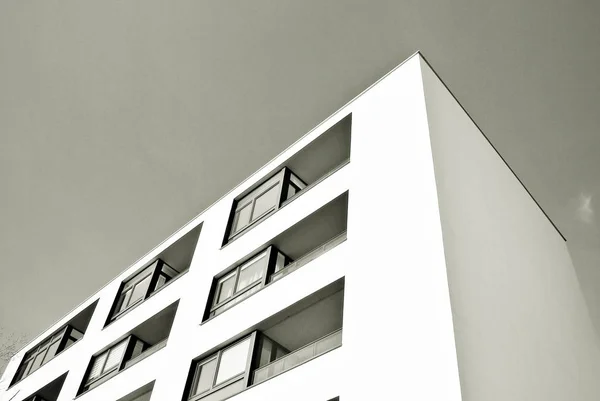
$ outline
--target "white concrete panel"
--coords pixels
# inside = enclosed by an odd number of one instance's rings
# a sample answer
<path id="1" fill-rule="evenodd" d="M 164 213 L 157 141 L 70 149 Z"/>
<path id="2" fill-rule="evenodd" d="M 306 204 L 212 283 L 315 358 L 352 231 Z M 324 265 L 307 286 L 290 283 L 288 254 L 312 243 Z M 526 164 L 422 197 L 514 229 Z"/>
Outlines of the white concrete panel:
<path id="1" fill-rule="evenodd" d="M 423 76 L 439 198 L 463 393 L 465 401 L 525 400 L 530 401 L 597 400 L 599 396 L 600 355 L 597 342 L 566 246 L 562 238 L 501 159 L 428 66 L 423 62 Z"/>
<path id="2" fill-rule="evenodd" d="M 376 399 L 415 400 L 460 400 L 460 392 L 449 297 L 433 167 L 418 57 L 413 57 L 352 104 L 353 125 L 351 158 L 354 172 L 349 200 L 348 244 L 351 248 L 352 265 L 347 269 L 344 314 L 344 352 L 347 378 L 341 396 L 342 401 Z"/>

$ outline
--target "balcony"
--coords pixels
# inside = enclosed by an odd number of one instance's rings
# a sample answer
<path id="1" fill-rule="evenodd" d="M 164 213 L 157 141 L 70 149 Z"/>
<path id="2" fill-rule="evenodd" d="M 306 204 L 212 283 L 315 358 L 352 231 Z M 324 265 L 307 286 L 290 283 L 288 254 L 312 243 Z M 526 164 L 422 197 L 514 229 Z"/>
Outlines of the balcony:
<path id="1" fill-rule="evenodd" d="M 110 314 L 105 323 L 105 327 L 125 315 L 185 273 L 189 268 L 202 227 L 201 223 L 155 257 L 154 261 L 122 282 L 117 296 L 112 305 Z"/>
<path id="2" fill-rule="evenodd" d="M 341 278 L 255 325 L 217 349 L 213 349 L 198 357 L 193 361 L 183 401 L 222 401 L 272 377 L 283 373 L 341 346 L 342 342 L 343 309 L 344 293 L 344 279 Z"/>
<path id="3" fill-rule="evenodd" d="M 81 385 L 79 391 L 80 395 L 97 387 L 123 371 L 155 353 L 166 346 L 171 329 L 176 313 L 179 301 L 177 301 L 139 325 L 127 334 L 103 349 L 92 357 L 87 369 L 84 380 Z"/>
<path id="4" fill-rule="evenodd" d="M 139 355 L 136 357 L 125 362 L 125 367 L 123 368 L 127 368 L 134 365 L 142 360 L 146 358 L 163 348 L 167 345 L 167 340 L 166 338 L 154 345 L 148 348 Z"/>
<path id="5" fill-rule="evenodd" d="M 11 383 L 11 387 L 35 372 L 48 362 L 72 346 L 73 344 L 82 339 L 94 312 L 98 301 L 95 301 L 77 314 L 64 326 L 59 330 L 28 351 L 25 355 Z"/>
<path id="6" fill-rule="evenodd" d="M 293 272 L 332 249 L 346 240 L 347 215 L 348 203 L 348 192 L 345 192 L 288 229 L 278 235 L 239 262 L 228 268 L 214 278 L 206 307 L 204 311 L 203 322 L 211 319 L 223 313 L 259 291 L 266 286 Z"/>
<path id="7" fill-rule="evenodd" d="M 37 391 L 33 394 L 25 398 L 24 401 L 56 401 L 58 398 L 63 386 L 65 380 L 68 373 L 65 373 L 60 376 Z"/>
<path id="8" fill-rule="evenodd" d="M 270 282 L 276 281 L 296 270 L 342 243 L 347 240 L 347 233 L 345 231 L 329 240 L 306 254 L 300 258 L 290 263 L 271 275 Z"/>
<path id="9" fill-rule="evenodd" d="M 339 329 L 303 347 L 272 362 L 256 370 L 253 376 L 253 384 L 257 384 L 277 375 L 300 365 L 342 345 L 342 329 Z"/>
<path id="10" fill-rule="evenodd" d="M 346 164 L 350 157 L 351 133 L 351 114 L 342 119 L 308 145 L 278 167 L 274 169 L 268 177 L 247 190 L 234 200 L 223 242 L 223 246 L 245 234 L 252 228 L 323 180 Z"/>

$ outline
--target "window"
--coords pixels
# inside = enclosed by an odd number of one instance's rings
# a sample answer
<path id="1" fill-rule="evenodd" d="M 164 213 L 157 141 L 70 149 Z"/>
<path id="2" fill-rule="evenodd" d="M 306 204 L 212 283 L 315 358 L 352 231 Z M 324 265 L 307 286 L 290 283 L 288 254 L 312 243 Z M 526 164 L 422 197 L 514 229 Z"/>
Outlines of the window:
<path id="1" fill-rule="evenodd" d="M 95 387 L 107 380 L 126 367 L 128 362 L 142 354 L 144 350 L 148 349 L 150 346 L 135 336 L 132 335 L 112 346 L 108 349 L 93 357 L 90 363 L 89 369 L 81 391 L 85 391 Z"/>
<path id="2" fill-rule="evenodd" d="M 96 379 L 117 368 L 121 363 L 129 338 L 116 345 L 112 348 L 93 358 L 92 366 L 88 378 L 88 384 Z"/>
<path id="3" fill-rule="evenodd" d="M 293 315 L 283 312 L 280 316 L 298 320 L 285 330 L 275 328 L 287 319 L 280 321 L 273 327 L 277 338 L 269 337 L 262 331 L 257 331 L 211 355 L 192 364 L 188 380 L 188 389 L 183 397 L 184 401 L 222 401 L 244 390 L 252 385 L 257 384 L 283 373 L 341 346 L 342 328 L 335 328 L 341 324 L 341 319 L 336 318 L 333 314 L 341 314 L 341 303 L 334 313 L 322 306 L 326 303 L 331 304 L 332 296 L 308 306 L 313 309 L 308 319 L 302 310 Z M 312 333 L 288 329 L 301 322 L 311 326 Z M 292 345 L 293 349 L 289 350 L 280 344 L 281 341 Z M 341 299 L 339 290 L 337 300 Z"/>
<path id="4" fill-rule="evenodd" d="M 246 371 L 252 351 L 251 345 L 254 337 L 252 335 L 222 350 L 199 362 L 195 366 L 191 389 L 189 395 L 189 399 L 197 399 L 206 397 L 212 401 L 220 400 L 225 398 L 242 389 L 246 386 Z"/>
<path id="5" fill-rule="evenodd" d="M 245 196 L 236 201 L 231 220 L 231 227 L 228 235 L 227 240 L 231 239 L 244 230 L 264 217 L 278 209 L 282 203 L 293 196 L 298 192 L 307 186 L 307 185 L 287 168 L 283 168 L 279 172 Z"/>
<path id="6" fill-rule="evenodd" d="M 178 307 L 179 300 L 171 304 L 131 330 L 125 338 L 119 340 L 96 354 L 90 359 L 86 373 L 79 390 L 78 394 L 93 389 L 111 378 L 120 372 L 152 355 L 165 347 L 167 342 Z M 145 392 L 149 388 L 142 388 L 139 394 Z"/>
<path id="7" fill-rule="evenodd" d="M 235 265 L 219 274 L 214 278 L 204 312 L 203 322 L 222 313 L 248 298 L 269 284 L 279 280 L 297 270 L 338 246 L 346 240 L 348 192 L 345 192 L 286 230 L 270 240 L 270 246 L 261 250 L 240 264 Z"/>
<path id="8" fill-rule="evenodd" d="M 193 362 L 189 372 L 183 401 L 222 401 L 254 385 L 258 384 L 321 356 L 341 346 L 342 341 L 344 287 L 344 278 L 341 278 L 258 323 L 252 333 L 209 355 L 205 355 Z"/>
<path id="9" fill-rule="evenodd" d="M 134 307 L 143 301 L 179 274 L 179 272 L 172 268 L 160 259 L 158 259 L 132 278 L 124 282 L 114 305 L 109 321 L 114 320 L 120 316 L 126 311 Z"/>
<path id="10" fill-rule="evenodd" d="M 27 352 L 13 380 L 13 384 L 21 380 L 34 372 L 61 352 L 81 338 L 84 334 L 68 324 L 53 335 L 31 350 Z"/>
<path id="11" fill-rule="evenodd" d="M 208 314 L 205 320 L 209 318 L 217 315 L 225 311 L 262 288 L 266 284 L 268 275 L 275 269 L 280 269 L 292 260 L 272 246 L 271 246 L 262 251 L 257 255 L 224 274 L 222 277 L 216 279 L 213 285 L 213 295 Z"/>
<path id="12" fill-rule="evenodd" d="M 229 348 L 222 352 L 216 377 L 215 385 L 218 385 L 244 372 L 245 370 L 250 342 L 250 338 L 249 338 Z"/>

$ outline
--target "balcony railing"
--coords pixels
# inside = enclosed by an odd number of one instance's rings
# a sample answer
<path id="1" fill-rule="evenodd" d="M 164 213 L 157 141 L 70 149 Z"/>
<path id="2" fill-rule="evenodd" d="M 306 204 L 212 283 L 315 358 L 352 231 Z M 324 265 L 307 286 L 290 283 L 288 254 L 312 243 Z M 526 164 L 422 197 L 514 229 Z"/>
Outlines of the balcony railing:
<path id="1" fill-rule="evenodd" d="M 347 239 L 347 233 L 345 231 L 304 255 L 299 259 L 289 264 L 277 272 L 271 275 L 270 282 L 273 282 L 296 270 L 342 243 Z"/>
<path id="2" fill-rule="evenodd" d="M 167 343 L 167 339 L 165 339 L 150 347 L 146 350 L 136 357 L 126 362 L 124 368 L 127 368 L 137 363 L 158 351 L 159 350 L 165 347 Z"/>
<path id="3" fill-rule="evenodd" d="M 270 378 L 293 368 L 307 361 L 317 357 L 333 349 L 342 345 L 342 328 L 299 349 L 256 370 L 253 377 L 253 384 L 258 384 Z"/>

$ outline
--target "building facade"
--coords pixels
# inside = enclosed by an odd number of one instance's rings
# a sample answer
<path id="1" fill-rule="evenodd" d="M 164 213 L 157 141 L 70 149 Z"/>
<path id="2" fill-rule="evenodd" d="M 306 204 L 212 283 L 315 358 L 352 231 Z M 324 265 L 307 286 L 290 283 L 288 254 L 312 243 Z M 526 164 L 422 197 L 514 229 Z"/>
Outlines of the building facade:
<path id="1" fill-rule="evenodd" d="M 597 390 L 593 375 L 598 374 L 598 349 L 563 237 L 418 52 L 287 149 L 31 342 L 10 361 L 0 384 L 1 401 L 148 401 L 231 401 L 428 400 L 543 400 L 586 399 Z"/>

